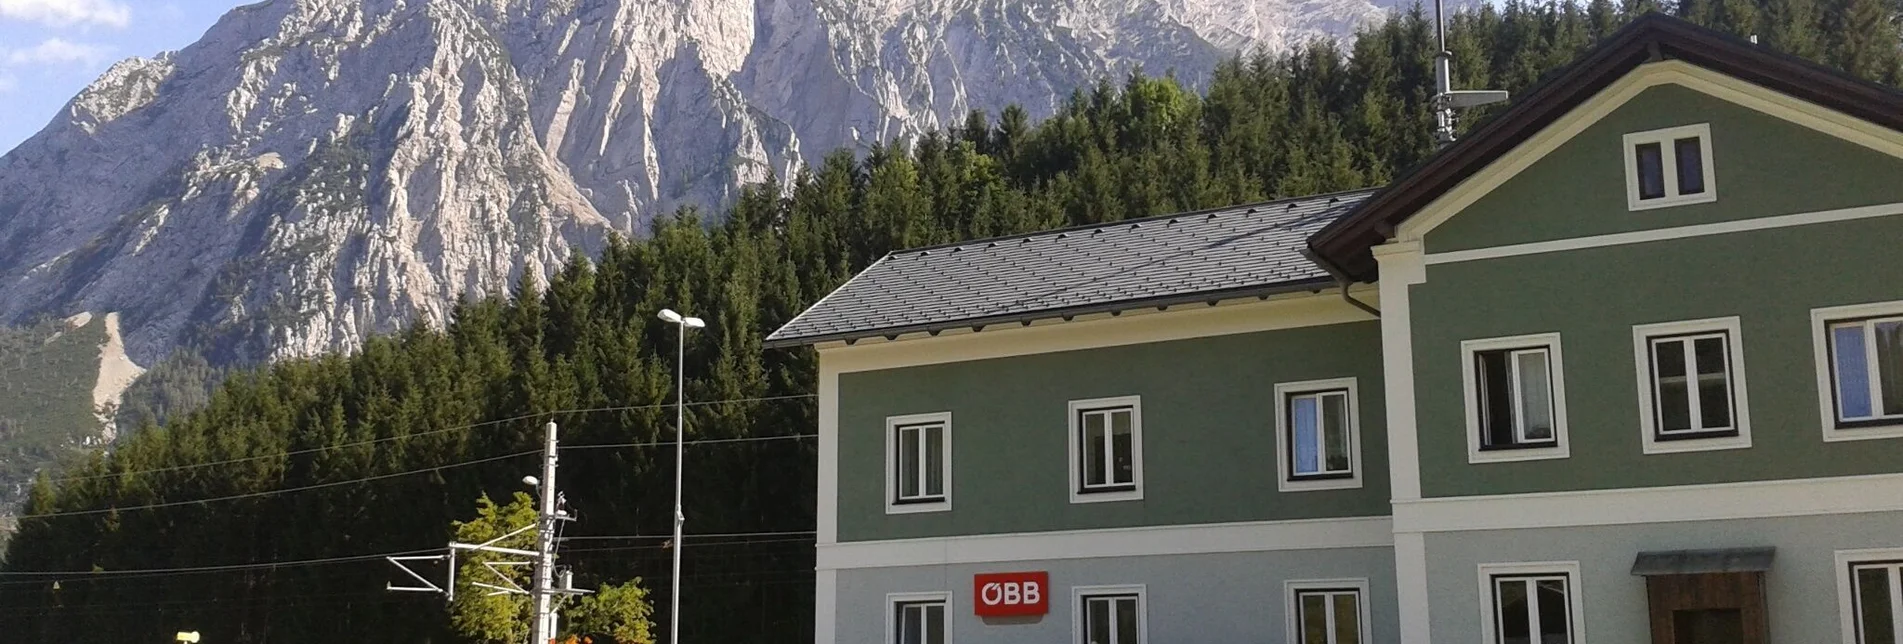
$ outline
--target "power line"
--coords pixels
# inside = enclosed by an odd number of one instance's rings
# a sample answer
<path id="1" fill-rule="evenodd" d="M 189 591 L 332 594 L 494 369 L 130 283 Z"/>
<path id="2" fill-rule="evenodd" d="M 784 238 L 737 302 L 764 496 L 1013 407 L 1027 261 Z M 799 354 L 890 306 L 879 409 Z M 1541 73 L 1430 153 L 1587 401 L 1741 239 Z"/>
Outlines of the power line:
<path id="1" fill-rule="evenodd" d="M 77 578 L 111 576 L 130 576 L 139 575 L 160 576 L 319 565 L 381 559 L 392 556 L 405 556 L 439 552 L 441 548 L 297 560 L 147 569 L 42 571 L 0 571 L 0 576 L 69 577 Z"/>
<path id="2" fill-rule="evenodd" d="M 0 571 L 0 577 L 68 577 L 77 579 L 99 577 L 162 576 L 319 565 L 381 559 L 392 556 L 404 556 L 440 552 L 441 547 L 415 550 L 311 559 L 149 569 L 40 571 Z M 701 539 L 753 537 L 783 537 L 813 535 L 815 531 L 762 531 L 692 534 L 686 536 Z M 671 535 L 602 535 L 565 537 L 563 541 L 671 538 Z M 781 542 L 777 541 L 737 541 L 719 542 L 708 545 L 737 545 L 749 543 Z"/>
<path id="3" fill-rule="evenodd" d="M 118 472 L 50 478 L 49 482 L 88 480 L 188 470 L 365 446 L 400 440 L 405 440 L 554 415 L 604 412 L 653 410 L 674 407 L 673 403 L 644 405 L 552 410 L 446 428 L 424 431 L 398 436 L 384 437 L 334 445 L 190 464 Z M 778 401 L 815 398 L 815 394 L 794 394 L 780 396 L 689 402 L 686 406 L 698 407 L 715 405 Z"/>
<path id="4" fill-rule="evenodd" d="M 787 435 L 755 437 L 744 437 L 721 439 L 700 439 L 685 441 L 683 445 L 696 445 L 804 439 L 816 438 L 819 434 L 791 434 Z M 563 450 L 602 449 L 609 448 L 642 447 L 669 446 L 674 445 L 676 441 L 660 441 L 602 444 L 593 444 L 562 446 Z"/>
<path id="5" fill-rule="evenodd" d="M 698 539 L 715 538 L 750 537 L 809 536 L 815 535 L 817 531 L 807 530 L 795 531 L 734 532 L 730 533 L 690 533 L 683 536 Z M 659 535 L 594 535 L 566 537 L 564 541 L 603 540 L 662 539 L 671 538 L 671 534 Z"/>
<path id="6" fill-rule="evenodd" d="M 268 496 L 281 493 L 310 490 L 392 478 L 490 462 L 537 453 L 536 449 L 483 459 L 426 467 L 413 470 L 289 488 L 268 490 L 203 499 L 165 502 L 140 506 L 18 515 L 17 519 L 27 519 L 85 515 L 149 509 Z M 796 434 L 792 435 L 715 439 L 701 439 L 686 441 L 685 445 L 724 444 L 814 438 L 818 434 Z M 560 449 L 598 449 L 673 445 L 674 441 L 656 441 L 654 442 L 602 444 L 567 446 Z"/>
<path id="7" fill-rule="evenodd" d="M 393 478 L 485 463 L 539 453 L 539 450 L 531 450 L 481 459 L 433 466 L 419 469 L 296 487 L 267 490 L 201 499 L 173 501 L 136 506 L 18 515 L 20 520 L 70 516 L 77 516 L 152 509 L 262 497 L 284 493 L 333 487 Z"/>

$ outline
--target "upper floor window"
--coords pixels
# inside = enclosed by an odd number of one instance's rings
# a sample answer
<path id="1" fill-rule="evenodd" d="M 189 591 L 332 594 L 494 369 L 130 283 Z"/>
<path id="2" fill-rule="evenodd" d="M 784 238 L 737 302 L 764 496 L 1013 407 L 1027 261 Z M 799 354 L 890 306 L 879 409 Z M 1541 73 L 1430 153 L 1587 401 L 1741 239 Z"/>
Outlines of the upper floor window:
<path id="1" fill-rule="evenodd" d="M 950 644 L 950 632 L 948 609 L 950 598 L 948 593 L 907 593 L 887 596 L 890 606 L 888 630 L 891 644 Z"/>
<path id="2" fill-rule="evenodd" d="M 1568 457 L 1562 361 L 1558 334 L 1538 334 L 1494 339 L 1463 341 L 1462 348 L 1470 462 L 1491 462 Z"/>
<path id="3" fill-rule="evenodd" d="M 1582 605 L 1577 582 L 1579 575 L 1576 562 L 1545 564 L 1483 564 L 1480 568 L 1483 614 L 1483 640 L 1489 644 L 1567 644 L 1583 641 L 1583 630 L 1580 615 Z"/>
<path id="4" fill-rule="evenodd" d="M 1637 367 L 1643 448 L 1646 453 L 1660 453 L 1750 447 L 1751 439 L 1738 317 L 1634 326 L 1635 363 Z"/>
<path id="5" fill-rule="evenodd" d="M 1826 440 L 1846 440 L 1903 436 L 1903 301 L 1819 309 L 1812 311 L 1818 367 L 1819 391 Z"/>
<path id="6" fill-rule="evenodd" d="M 949 510 L 951 414 L 946 413 L 891 417 L 887 419 L 887 510 L 889 514 Z"/>
<path id="7" fill-rule="evenodd" d="M 1365 601 L 1368 594 L 1368 582 L 1364 579 L 1325 581 L 1290 581 L 1285 583 L 1289 604 L 1289 631 L 1287 641 L 1293 644 L 1367 644 L 1372 640 L 1367 628 L 1369 613 Z"/>
<path id="8" fill-rule="evenodd" d="M 1692 125 L 1624 135 L 1625 166 L 1628 188 L 1628 204 L 1630 211 L 1714 201 L 1716 197 L 1712 164 L 1711 139 L 1709 124 Z"/>
<path id="9" fill-rule="evenodd" d="M 1355 377 L 1276 384 L 1275 389 L 1277 412 L 1277 436 L 1279 480 L 1278 490 L 1287 491 L 1356 488 L 1361 487 L 1357 386 Z"/>
<path id="10" fill-rule="evenodd" d="M 1071 498 L 1073 502 L 1128 500 L 1141 499 L 1142 458 L 1140 397 L 1125 397 L 1072 401 L 1070 405 Z"/>
<path id="11" fill-rule="evenodd" d="M 1145 620 L 1144 591 L 1143 586 L 1098 586 L 1075 588 L 1076 644 L 1143 644 L 1147 641 Z"/>
<path id="12" fill-rule="evenodd" d="M 1843 551 L 1837 552 L 1839 598 L 1844 620 L 1844 641 L 1849 644 L 1903 644 L 1903 549 L 1883 549 L 1879 550 Z"/>

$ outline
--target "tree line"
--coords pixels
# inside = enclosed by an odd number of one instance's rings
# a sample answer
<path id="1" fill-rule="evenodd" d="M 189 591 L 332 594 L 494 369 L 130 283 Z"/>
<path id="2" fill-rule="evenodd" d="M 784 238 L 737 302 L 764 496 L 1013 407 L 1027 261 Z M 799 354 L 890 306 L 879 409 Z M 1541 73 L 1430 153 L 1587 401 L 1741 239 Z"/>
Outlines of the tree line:
<path id="1" fill-rule="evenodd" d="M 1283 53 L 1242 56 L 1220 65 L 1204 92 L 1142 72 L 1076 90 L 1055 115 L 1036 123 L 1016 106 L 910 141 L 832 153 L 794 176 L 750 187 L 719 215 L 689 207 L 659 219 L 642 239 L 614 240 L 597 258 L 576 258 L 546 283 L 522 283 L 510 297 L 462 301 L 448 324 L 369 339 L 354 353 L 288 361 L 229 375 L 193 413 L 168 412 L 115 447 L 36 481 L 0 568 L 0 632 L 51 640 L 162 641 L 175 630 L 196 630 L 215 642 L 460 641 L 439 598 L 382 591 L 398 574 L 380 559 L 323 560 L 441 547 L 481 496 L 510 499 L 534 470 L 543 421 L 563 427 L 562 487 L 578 518 L 569 535 L 564 554 L 580 585 L 639 578 L 657 606 L 666 603 L 672 492 L 671 438 L 675 327 L 653 317 L 664 306 L 709 320 L 687 337 L 687 437 L 687 459 L 687 532 L 724 536 L 688 540 L 682 636 L 703 642 L 796 641 L 811 637 L 815 459 L 814 353 L 810 350 L 763 351 L 761 338 L 865 266 L 893 249 L 1382 184 L 1424 159 L 1434 149 L 1428 105 L 1435 49 L 1432 20 L 1416 7 L 1360 31 L 1351 44 L 1317 41 Z M 1459 13 L 1449 21 L 1457 87 L 1523 91 L 1640 12 L 1662 9 L 1653 1 L 1530 4 L 1515 0 Z M 1688 0 L 1663 9 L 1874 80 L 1903 82 L 1899 6 L 1882 0 Z M 276 561 L 294 564 L 204 571 L 191 568 Z"/>

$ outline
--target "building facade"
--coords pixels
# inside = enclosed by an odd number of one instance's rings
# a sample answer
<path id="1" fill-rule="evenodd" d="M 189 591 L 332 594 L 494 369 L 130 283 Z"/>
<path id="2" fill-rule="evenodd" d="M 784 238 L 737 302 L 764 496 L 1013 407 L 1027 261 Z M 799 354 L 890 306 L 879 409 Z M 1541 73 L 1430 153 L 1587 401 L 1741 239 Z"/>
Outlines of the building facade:
<path id="1" fill-rule="evenodd" d="M 892 254 L 773 335 L 773 344 L 819 346 L 821 407 L 817 642 L 1046 642 L 1553 643 L 1903 642 L 1903 280 L 1903 114 L 1903 97 L 1661 16 L 1637 21 L 1483 127 L 1388 187 Z"/>

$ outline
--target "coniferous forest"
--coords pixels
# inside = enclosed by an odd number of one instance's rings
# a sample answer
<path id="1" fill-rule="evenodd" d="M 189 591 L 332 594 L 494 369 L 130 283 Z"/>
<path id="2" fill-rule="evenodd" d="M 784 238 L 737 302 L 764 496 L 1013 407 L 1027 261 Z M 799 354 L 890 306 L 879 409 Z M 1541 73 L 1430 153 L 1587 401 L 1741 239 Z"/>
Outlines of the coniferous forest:
<path id="1" fill-rule="evenodd" d="M 723 213 L 686 210 L 660 220 L 644 238 L 614 242 L 598 257 L 577 259 L 547 284 L 522 284 L 512 298 L 465 301 L 448 325 L 370 339 L 356 353 L 285 362 L 226 377 L 202 408 L 129 434 L 111 452 L 45 475 L 35 484 L 0 568 L 0 640 L 166 642 L 176 630 L 199 630 L 207 643 L 456 642 L 440 596 L 385 592 L 385 583 L 407 581 L 382 555 L 441 549 L 483 495 L 507 500 L 537 471 L 544 421 L 562 427 L 561 488 L 578 521 L 565 528 L 562 557 L 582 587 L 641 578 L 657 608 L 666 606 L 671 505 L 675 326 L 654 318 L 664 306 L 709 320 L 687 342 L 687 533 L 683 638 L 712 642 L 804 642 L 811 638 L 815 459 L 814 355 L 810 349 L 766 351 L 763 336 L 891 249 L 1383 184 L 1431 154 L 1432 19 L 1417 8 L 1358 34 L 1351 44 L 1315 43 L 1287 53 L 1241 57 L 1219 67 L 1202 94 L 1163 76 L 1137 74 L 1077 90 L 1057 115 L 1036 124 L 1015 108 L 904 144 L 837 152 L 792 177 L 753 187 Z M 1638 13 L 1662 8 L 1654 1 L 1528 4 L 1516 0 L 1463 12 L 1449 22 L 1457 88 L 1524 91 Z M 1663 9 L 1872 80 L 1903 83 L 1903 5 L 1891 0 L 1688 0 Z"/>

